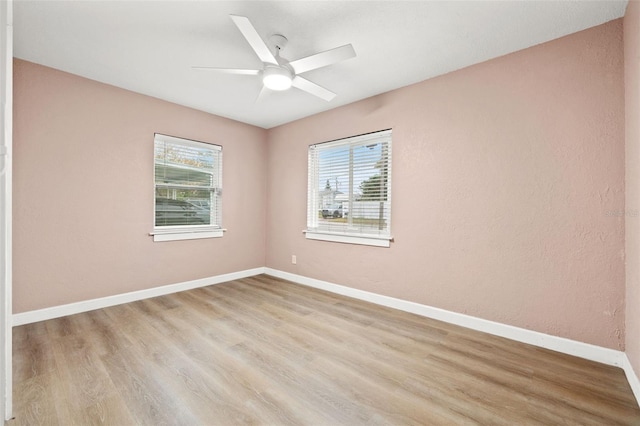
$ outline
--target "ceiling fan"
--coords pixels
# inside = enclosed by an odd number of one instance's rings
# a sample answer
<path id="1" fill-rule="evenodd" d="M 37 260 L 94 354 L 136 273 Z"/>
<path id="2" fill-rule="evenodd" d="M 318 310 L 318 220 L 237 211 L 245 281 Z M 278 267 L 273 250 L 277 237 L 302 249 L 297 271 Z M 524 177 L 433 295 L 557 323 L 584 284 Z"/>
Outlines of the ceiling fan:
<path id="1" fill-rule="evenodd" d="M 193 69 L 206 70 L 229 74 L 262 76 L 263 88 L 258 99 L 264 95 L 266 89 L 281 91 L 294 87 L 309 93 L 330 102 L 337 94 L 300 76 L 300 74 L 336 63 L 357 56 L 351 44 L 345 45 L 293 61 L 289 61 L 279 55 L 279 51 L 286 46 L 287 38 L 278 34 L 269 37 L 275 46 L 275 56 L 259 35 L 247 17 L 235 15 L 229 15 L 263 64 L 263 69 L 238 69 L 207 67 L 193 67 Z"/>

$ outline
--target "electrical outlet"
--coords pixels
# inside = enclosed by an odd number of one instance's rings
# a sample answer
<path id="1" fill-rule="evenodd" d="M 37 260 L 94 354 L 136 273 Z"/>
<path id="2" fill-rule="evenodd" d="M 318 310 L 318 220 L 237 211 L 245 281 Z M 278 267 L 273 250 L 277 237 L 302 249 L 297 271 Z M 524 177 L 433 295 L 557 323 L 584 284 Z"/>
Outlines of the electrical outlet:
<path id="1" fill-rule="evenodd" d="M 297 264 L 297 259 L 296 255 L 292 255 L 291 260 L 292 264 L 295 264 L 293 265 Z"/>

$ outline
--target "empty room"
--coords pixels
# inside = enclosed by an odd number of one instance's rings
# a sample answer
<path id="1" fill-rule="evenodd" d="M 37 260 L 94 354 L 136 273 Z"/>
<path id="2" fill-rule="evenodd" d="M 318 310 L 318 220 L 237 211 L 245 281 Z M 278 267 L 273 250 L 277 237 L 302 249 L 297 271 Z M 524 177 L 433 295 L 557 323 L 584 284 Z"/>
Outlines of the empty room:
<path id="1" fill-rule="evenodd" d="M 633 1 L 59 1 L 4 0 L 0 2 L 0 114 L 3 126 L 0 135 L 0 411 L 6 425 L 536 425 L 640 425 L 640 3 Z"/>

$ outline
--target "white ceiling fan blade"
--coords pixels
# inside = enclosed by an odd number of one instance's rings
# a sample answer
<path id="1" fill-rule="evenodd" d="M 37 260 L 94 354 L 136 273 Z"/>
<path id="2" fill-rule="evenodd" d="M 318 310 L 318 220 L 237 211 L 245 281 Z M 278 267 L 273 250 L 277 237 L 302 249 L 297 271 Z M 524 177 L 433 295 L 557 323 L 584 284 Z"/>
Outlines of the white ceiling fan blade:
<path id="1" fill-rule="evenodd" d="M 258 75 L 260 72 L 260 70 L 248 69 L 239 69 L 221 68 L 213 67 L 193 66 L 192 69 L 210 71 L 229 74 L 244 75 Z"/>
<path id="2" fill-rule="evenodd" d="M 304 73 L 304 72 L 320 68 L 326 66 L 348 59 L 355 57 L 356 53 L 352 45 L 348 44 L 340 47 L 329 50 L 290 62 L 289 65 L 292 66 L 296 74 Z"/>
<path id="3" fill-rule="evenodd" d="M 250 45 L 262 62 L 273 64 L 278 64 L 276 59 L 268 47 L 259 35 L 247 17 L 235 15 L 230 15 L 232 19 Z"/>
<path id="4" fill-rule="evenodd" d="M 320 98 L 328 102 L 332 100 L 336 95 L 336 94 L 300 76 L 295 76 L 292 81 L 292 85 L 297 88 L 307 92 Z"/>
<path id="5" fill-rule="evenodd" d="M 190 67 L 195 70 L 209 71 L 213 71 L 226 74 L 249 75 L 256 75 L 260 74 L 260 70 L 246 70 L 235 68 L 227 68 L 205 67 Z"/>
<path id="6" fill-rule="evenodd" d="M 267 97 L 270 91 L 266 86 L 263 86 L 257 97 L 254 102 L 255 103 L 261 102 L 263 100 Z"/>

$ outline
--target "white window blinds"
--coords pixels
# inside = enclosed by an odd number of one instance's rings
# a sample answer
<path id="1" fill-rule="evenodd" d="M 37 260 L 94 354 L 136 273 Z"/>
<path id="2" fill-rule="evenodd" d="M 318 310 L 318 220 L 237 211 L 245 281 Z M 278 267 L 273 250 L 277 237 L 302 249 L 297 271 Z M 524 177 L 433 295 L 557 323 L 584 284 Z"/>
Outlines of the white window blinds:
<path id="1" fill-rule="evenodd" d="M 327 234 L 386 239 L 390 239 L 391 209 L 391 129 L 364 135 L 309 146 L 308 170 L 307 237 L 311 234 Z"/>
<path id="2" fill-rule="evenodd" d="M 216 229 L 221 228 L 222 164 L 222 150 L 220 146 L 158 134 L 154 137 L 155 151 L 154 158 L 155 180 L 155 229 Z"/>

